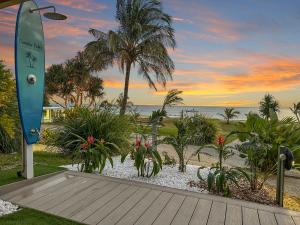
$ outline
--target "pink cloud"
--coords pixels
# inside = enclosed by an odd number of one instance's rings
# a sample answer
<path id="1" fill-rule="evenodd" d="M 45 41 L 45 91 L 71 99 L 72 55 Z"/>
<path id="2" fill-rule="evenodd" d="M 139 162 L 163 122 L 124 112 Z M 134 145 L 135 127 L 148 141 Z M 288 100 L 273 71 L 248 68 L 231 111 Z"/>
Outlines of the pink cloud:
<path id="1" fill-rule="evenodd" d="M 76 9 L 85 11 L 89 12 L 106 9 L 107 7 L 106 5 L 99 3 L 96 2 L 92 0 L 47 0 L 50 2 L 59 5 L 61 5 Z"/>

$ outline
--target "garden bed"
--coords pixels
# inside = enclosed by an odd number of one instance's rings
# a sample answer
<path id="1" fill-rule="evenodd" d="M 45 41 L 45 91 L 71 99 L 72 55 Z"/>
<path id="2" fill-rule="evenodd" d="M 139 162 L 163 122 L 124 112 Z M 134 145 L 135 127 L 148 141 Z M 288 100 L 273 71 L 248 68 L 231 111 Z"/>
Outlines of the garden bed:
<path id="1" fill-rule="evenodd" d="M 168 187 L 191 191 L 198 192 L 202 192 L 207 193 L 206 189 L 196 187 L 192 187 L 188 185 L 189 181 L 198 180 L 197 175 L 198 166 L 191 165 L 187 165 L 186 172 L 182 173 L 178 171 L 178 166 L 163 165 L 163 170 L 156 175 L 149 178 L 143 177 L 139 177 L 136 169 L 134 166 L 134 161 L 127 157 L 123 164 L 120 158 L 121 157 L 113 157 L 114 166 L 113 167 L 107 162 L 105 167 L 102 173 L 102 175 L 106 176 L 119 178 L 137 181 L 152 184 Z M 67 165 L 63 167 L 73 171 L 78 171 L 78 165 Z M 201 170 L 202 176 L 206 177 L 208 173 L 208 170 Z"/>

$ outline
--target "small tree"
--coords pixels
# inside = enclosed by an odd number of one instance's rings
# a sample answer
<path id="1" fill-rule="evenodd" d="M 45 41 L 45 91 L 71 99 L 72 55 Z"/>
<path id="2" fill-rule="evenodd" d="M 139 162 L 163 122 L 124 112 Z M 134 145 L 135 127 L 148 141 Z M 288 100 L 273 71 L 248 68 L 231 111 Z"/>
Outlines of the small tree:
<path id="1" fill-rule="evenodd" d="M 186 170 L 186 164 L 188 163 L 189 159 L 185 160 L 186 159 L 187 149 L 188 145 L 192 142 L 192 138 L 189 133 L 188 131 L 187 124 L 188 124 L 186 118 L 183 118 L 183 117 L 174 123 L 177 129 L 177 135 L 173 136 L 166 137 L 164 140 L 165 143 L 172 145 L 178 156 L 179 162 L 179 171 L 181 172 L 185 172 Z"/>
<path id="2" fill-rule="evenodd" d="M 233 108 L 225 108 L 224 110 L 224 114 L 218 114 L 221 116 L 225 119 L 227 124 L 229 124 L 230 120 L 237 117 L 240 113 L 241 112 L 237 111 Z"/>
<path id="3" fill-rule="evenodd" d="M 49 67 L 47 70 L 45 78 L 45 93 L 49 99 L 63 107 L 66 107 L 70 104 L 76 106 L 83 106 L 84 103 L 87 103 L 89 107 L 95 104 L 96 100 L 102 98 L 104 94 L 103 89 L 103 80 L 99 77 L 93 76 L 91 66 L 89 61 L 86 56 L 86 52 L 79 52 L 76 57 L 68 60 L 63 64 L 55 64 Z"/>
<path id="4" fill-rule="evenodd" d="M 296 105 L 294 102 L 293 107 L 290 107 L 290 109 L 296 117 L 297 121 L 300 122 L 300 103 L 299 101 Z"/>
<path id="5" fill-rule="evenodd" d="M 266 119 L 269 120 L 271 117 L 272 112 L 276 113 L 279 112 L 279 105 L 278 101 L 274 98 L 274 96 L 270 94 L 266 94 L 262 100 L 260 102 L 259 111 L 261 115 L 262 116 Z"/>
<path id="6" fill-rule="evenodd" d="M 163 118 L 167 116 L 167 111 L 164 109 L 167 107 L 174 106 L 174 105 L 182 103 L 183 100 L 179 95 L 183 92 L 176 89 L 171 89 L 167 94 L 165 98 L 162 106 L 161 109 L 152 112 L 152 113 L 149 119 L 149 121 L 152 127 L 152 141 L 153 147 L 156 151 L 157 149 L 157 142 L 158 130 L 158 126 L 161 122 L 162 123 Z"/>

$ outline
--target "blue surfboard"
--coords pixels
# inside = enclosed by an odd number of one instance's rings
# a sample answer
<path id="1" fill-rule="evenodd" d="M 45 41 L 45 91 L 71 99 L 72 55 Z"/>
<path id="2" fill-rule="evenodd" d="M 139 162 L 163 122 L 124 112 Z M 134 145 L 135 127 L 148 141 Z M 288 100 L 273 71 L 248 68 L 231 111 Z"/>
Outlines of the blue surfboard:
<path id="1" fill-rule="evenodd" d="M 44 79 L 45 73 L 45 58 L 44 35 L 41 17 L 39 11 L 29 12 L 33 9 L 39 8 L 34 1 L 26 1 L 21 4 L 18 12 L 16 25 L 15 40 L 15 64 L 16 80 L 18 101 L 20 118 L 22 124 L 23 134 L 27 144 L 32 144 L 37 142 L 39 138 L 39 132 L 41 124 L 43 109 Z"/>

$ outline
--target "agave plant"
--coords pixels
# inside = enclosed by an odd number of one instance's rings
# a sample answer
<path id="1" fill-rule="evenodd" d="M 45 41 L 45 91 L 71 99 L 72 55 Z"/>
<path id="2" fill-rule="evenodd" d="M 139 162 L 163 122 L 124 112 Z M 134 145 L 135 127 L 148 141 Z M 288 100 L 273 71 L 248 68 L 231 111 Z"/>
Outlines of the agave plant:
<path id="1" fill-rule="evenodd" d="M 217 167 L 211 167 L 207 176 L 207 188 L 209 192 L 214 192 L 221 193 L 226 197 L 232 196 L 231 195 L 230 185 L 235 184 L 233 185 L 239 186 L 239 181 L 241 178 L 245 178 L 249 181 L 249 177 L 248 174 L 243 171 L 242 169 L 238 168 L 228 168 L 216 166 Z M 201 175 L 201 170 L 205 168 L 206 167 L 199 167 L 198 170 L 197 175 L 200 180 L 205 181 L 205 180 Z"/>
<path id="2" fill-rule="evenodd" d="M 135 148 L 134 160 L 135 158 L 135 167 L 137 168 L 138 172 L 138 176 L 147 177 L 149 178 L 153 175 L 157 175 L 162 168 L 162 160 L 159 153 L 154 149 L 152 147 L 149 141 L 144 137 L 138 137 L 137 135 L 136 139 Z M 142 144 L 143 139 L 144 140 L 144 144 Z"/>

